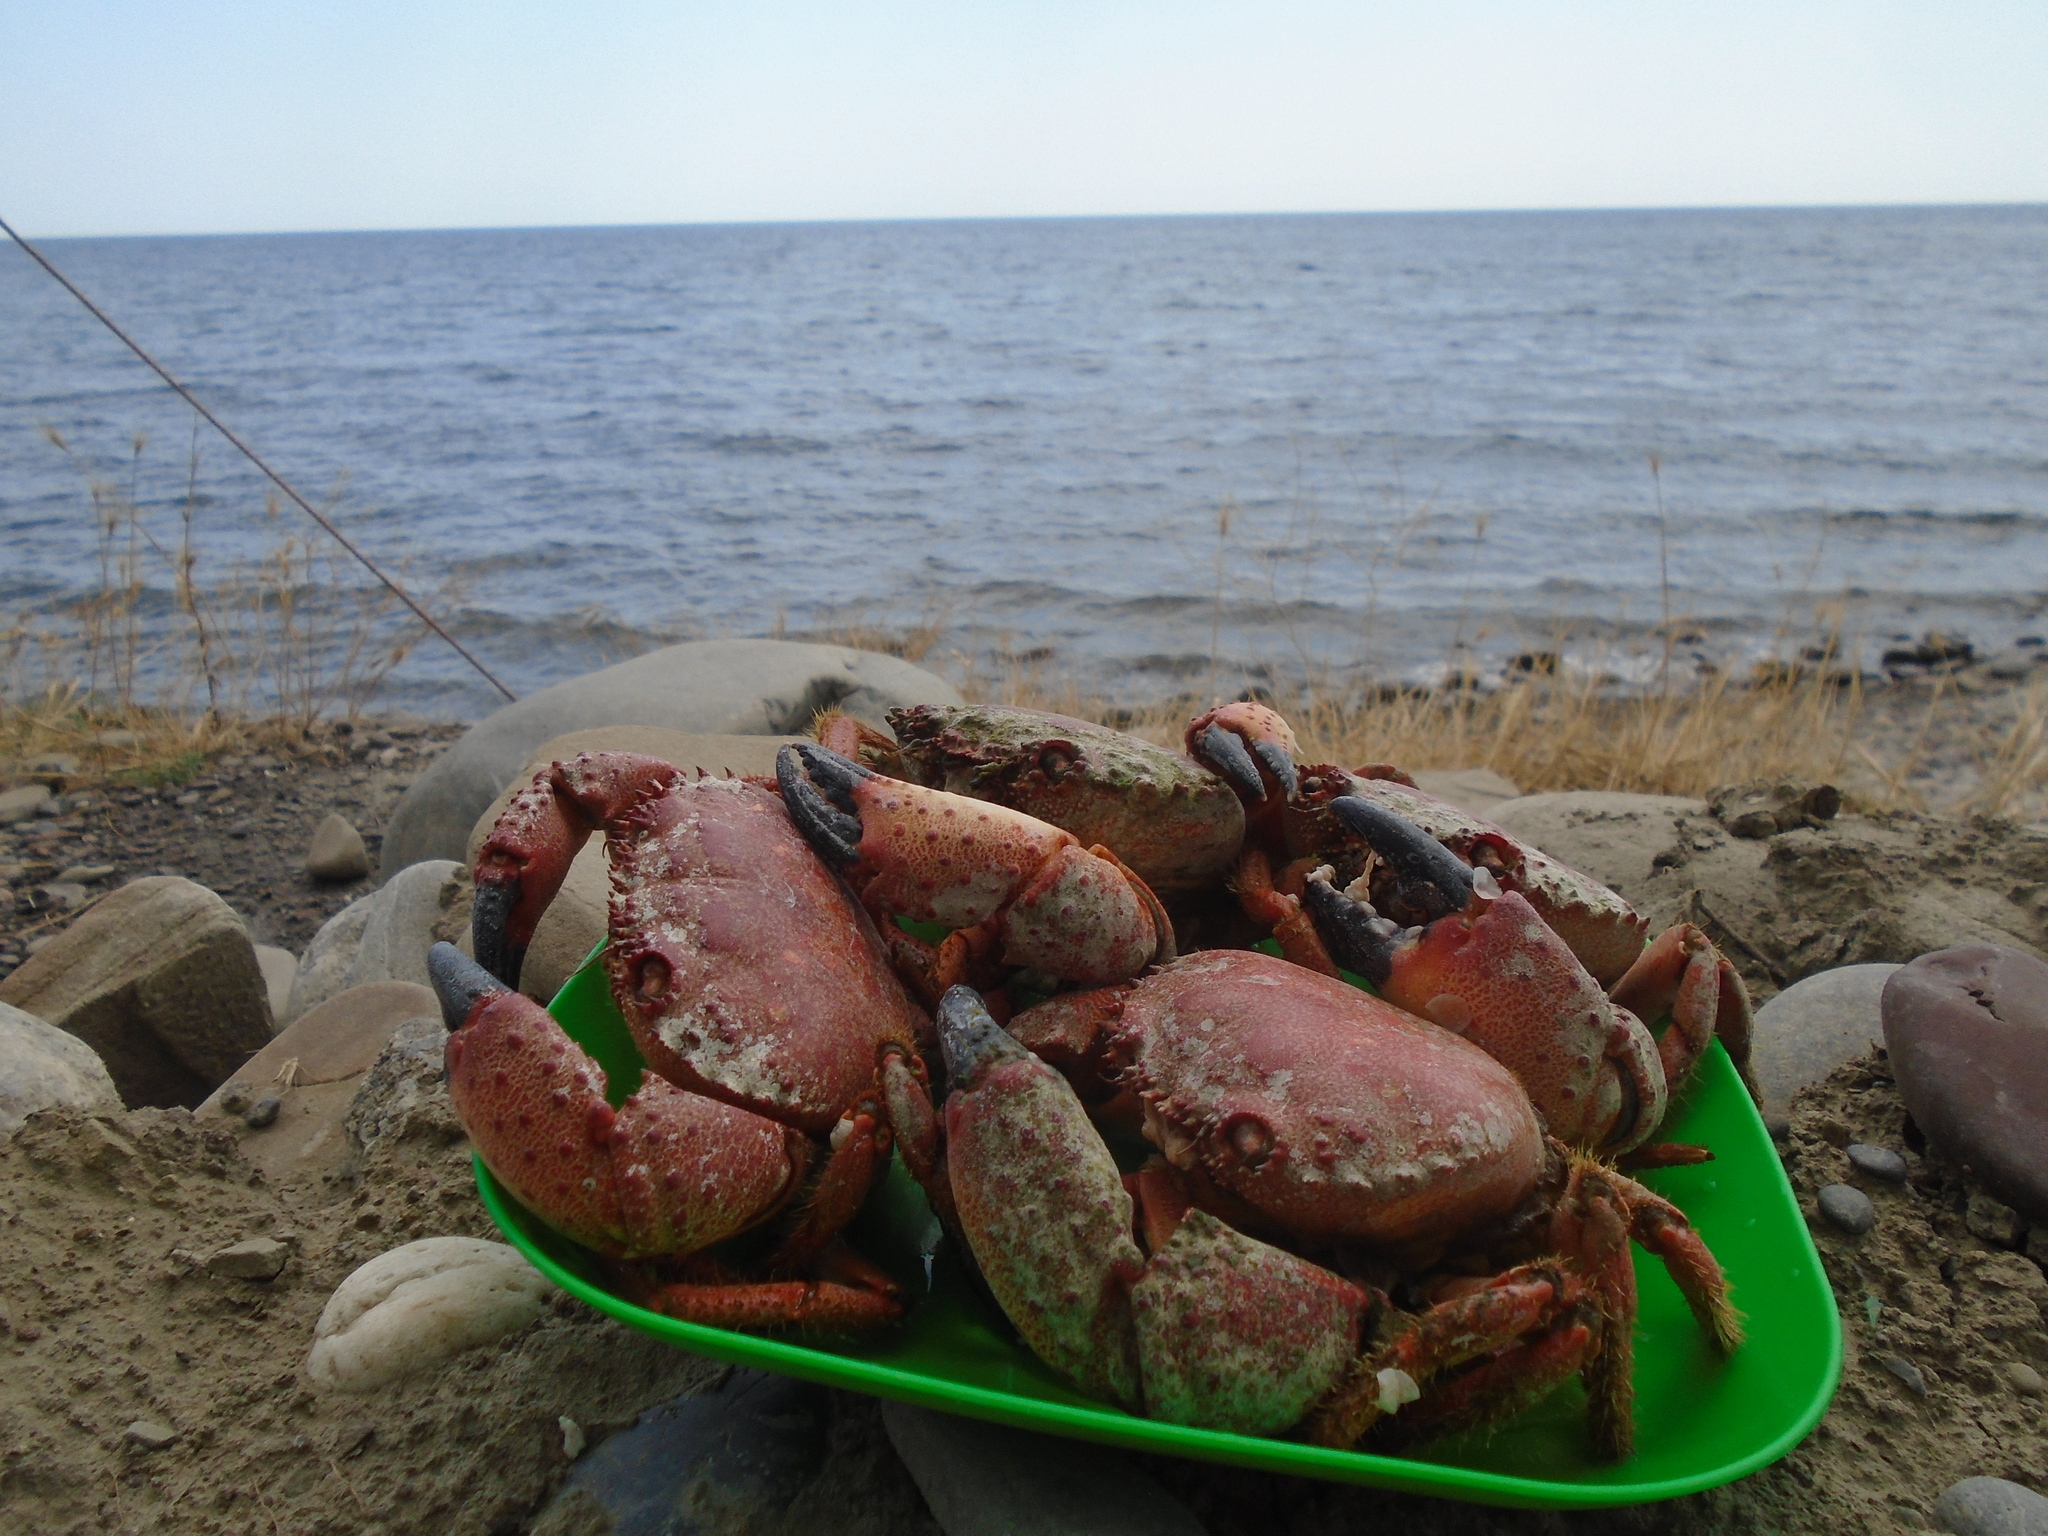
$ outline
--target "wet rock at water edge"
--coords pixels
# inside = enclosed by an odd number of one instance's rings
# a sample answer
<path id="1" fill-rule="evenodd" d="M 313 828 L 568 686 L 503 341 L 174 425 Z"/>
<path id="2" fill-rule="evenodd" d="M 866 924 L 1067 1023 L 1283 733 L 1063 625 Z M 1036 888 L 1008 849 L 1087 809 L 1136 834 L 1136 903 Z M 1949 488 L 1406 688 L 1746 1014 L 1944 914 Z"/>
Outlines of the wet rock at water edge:
<path id="1" fill-rule="evenodd" d="M 1946 1490 L 1935 1503 L 1934 1516 L 1939 1528 L 1956 1536 L 2048 1536 L 2048 1498 L 2009 1480 L 1982 1476 L 1965 1479 Z"/>
<path id="2" fill-rule="evenodd" d="M 1862 1235 L 1870 1231 L 1876 1223 L 1875 1208 L 1867 1195 L 1852 1186 L 1832 1183 L 1818 1190 L 1817 1202 L 1821 1215 L 1836 1227 L 1852 1235 Z"/>
<path id="3" fill-rule="evenodd" d="M 1959 1164 L 2026 1221 L 2048 1223 L 2048 963 L 2004 946 L 1972 943 L 1923 955 L 1898 971 L 1884 987 L 1882 1008 L 1885 1038 L 1900 1093 L 1915 1123 L 1938 1152 Z"/>

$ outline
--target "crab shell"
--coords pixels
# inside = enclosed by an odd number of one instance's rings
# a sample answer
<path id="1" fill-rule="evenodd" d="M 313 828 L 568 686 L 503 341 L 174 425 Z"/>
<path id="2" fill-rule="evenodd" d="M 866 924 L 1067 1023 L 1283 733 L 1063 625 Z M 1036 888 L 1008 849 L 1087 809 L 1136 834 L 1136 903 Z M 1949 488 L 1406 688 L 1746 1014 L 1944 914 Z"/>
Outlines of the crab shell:
<path id="1" fill-rule="evenodd" d="M 1107 1042 L 1110 1057 L 1146 1106 L 1148 1132 L 1175 1166 L 1204 1175 L 1234 1205 L 1257 1211 L 1258 1225 L 1307 1243 L 1359 1242 L 1387 1249 L 1435 1248 L 1514 1209 L 1533 1190 L 1544 1160 L 1543 1132 L 1528 1095 L 1510 1071 L 1478 1047 L 1349 985 L 1256 952 L 1218 950 L 1185 957 L 1145 978 L 1128 994 Z"/>
<path id="2" fill-rule="evenodd" d="M 1409 820 L 1470 863 L 1483 848 L 1489 848 L 1504 862 L 1512 888 L 1522 893 L 1603 988 L 1619 980 L 1642 953 L 1651 925 L 1618 894 L 1594 879 L 1554 859 L 1484 819 L 1391 778 L 1363 777 L 1323 764 L 1303 770 L 1302 791 L 1287 808 L 1287 842 L 1293 854 L 1334 863 L 1345 882 L 1359 871 L 1345 863 L 1357 840 L 1323 810 L 1338 795 L 1353 793 Z"/>
<path id="3" fill-rule="evenodd" d="M 1066 830 L 1084 845 L 1108 845 L 1162 898 L 1219 885 L 1234 867 L 1245 834 L 1244 813 L 1236 795 L 1222 779 L 1181 754 L 1120 731 L 1067 716 L 1005 705 L 915 706 L 891 710 L 887 718 L 899 741 L 894 763 L 873 765 L 907 781 L 1006 806 Z"/>

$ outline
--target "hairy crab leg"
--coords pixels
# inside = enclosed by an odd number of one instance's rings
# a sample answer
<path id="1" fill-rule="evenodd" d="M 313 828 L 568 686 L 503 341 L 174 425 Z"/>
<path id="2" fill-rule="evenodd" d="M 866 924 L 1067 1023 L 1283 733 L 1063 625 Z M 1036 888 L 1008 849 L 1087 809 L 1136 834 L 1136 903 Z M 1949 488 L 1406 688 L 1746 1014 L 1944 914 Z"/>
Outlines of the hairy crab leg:
<path id="1" fill-rule="evenodd" d="M 1653 1022 L 1668 1009 L 1672 1022 L 1658 1042 L 1667 1083 L 1678 1086 L 1689 1079 L 1710 1038 L 1719 1038 L 1753 1099 L 1762 1100 L 1750 1068 L 1754 1018 L 1747 990 L 1733 964 L 1720 955 L 1704 932 L 1689 923 L 1669 928 L 1653 941 L 1609 993 L 1614 1002 Z"/>

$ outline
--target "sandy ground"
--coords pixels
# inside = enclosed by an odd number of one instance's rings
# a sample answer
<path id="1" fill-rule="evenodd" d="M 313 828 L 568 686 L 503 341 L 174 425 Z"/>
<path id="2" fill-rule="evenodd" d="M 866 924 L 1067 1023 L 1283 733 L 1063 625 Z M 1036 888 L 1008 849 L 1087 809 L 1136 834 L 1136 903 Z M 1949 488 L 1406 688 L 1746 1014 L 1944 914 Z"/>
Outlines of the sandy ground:
<path id="1" fill-rule="evenodd" d="M 427 1234 L 493 1235 L 475 1194 L 459 1129 L 433 1098 L 352 1177 L 316 1188 L 275 1189 L 242 1160 L 231 1134 L 174 1111 L 40 1117 L 0 1151 L 0 1527 L 28 1531 L 512 1532 L 524 1530 L 569 1469 L 558 1419 L 569 1416 L 596 1442 L 652 1404 L 714 1379 L 719 1367 L 648 1344 L 566 1299 L 515 1339 L 367 1399 L 316 1395 L 301 1370 L 315 1320 L 334 1284 L 375 1253 Z M 1824 1424 L 1791 1457 L 1735 1486 L 1665 1504 L 1588 1516 L 1490 1510 L 1158 1459 L 1144 1461 L 1215 1533 L 1324 1533 L 1400 1525 L 1425 1532 L 1916 1531 L 1944 1487 L 1969 1474 L 2001 1475 L 2048 1492 L 2047 1404 L 2015 1364 L 2048 1374 L 2048 1284 L 2005 1219 L 1952 1170 L 1921 1155 L 1881 1056 L 1847 1066 L 1797 1101 L 1785 1162 L 1809 1214 L 1822 1183 L 1857 1182 L 1878 1204 L 1878 1228 L 1857 1240 L 1814 1220 L 1850 1342 L 1842 1390 Z M 43 880 L 70 862 L 115 863 L 109 884 L 159 870 L 190 875 L 223 891 L 265 941 L 299 949 L 322 920 L 369 886 L 315 887 L 299 868 L 314 823 L 339 808 L 373 837 L 404 785 L 457 730 L 440 728 L 366 753 L 213 765 L 203 781 L 160 794 L 116 793 L 63 820 L 31 824 L 0 845 L 0 860 Z M 828 1463 L 787 1521 L 792 1530 L 826 1510 L 842 1531 L 927 1536 L 933 1528 L 867 1401 L 837 1397 Z M 286 1240 L 294 1257 L 270 1283 L 215 1278 L 204 1261 L 222 1246 L 255 1235 Z M 54 924 L 28 895 L 0 905 L 0 970 Z M 1857 1140 L 1905 1152 L 1911 1177 L 1900 1189 L 1850 1175 L 1840 1148 Z M 143 1418 L 169 1425 L 176 1438 L 152 1451 L 128 1433 Z M 1901 694 L 1893 728 L 1915 728 L 1912 700 Z M 1964 775 L 1968 751 L 1928 761 Z"/>

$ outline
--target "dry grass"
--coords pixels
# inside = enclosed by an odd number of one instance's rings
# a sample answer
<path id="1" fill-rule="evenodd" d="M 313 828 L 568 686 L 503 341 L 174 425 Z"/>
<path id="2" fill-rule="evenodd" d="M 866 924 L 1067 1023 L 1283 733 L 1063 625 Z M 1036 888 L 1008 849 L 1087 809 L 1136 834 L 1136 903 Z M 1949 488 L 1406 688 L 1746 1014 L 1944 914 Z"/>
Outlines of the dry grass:
<path id="1" fill-rule="evenodd" d="M 125 484 L 99 471 L 53 429 L 44 435 L 77 469 L 97 536 L 98 582 L 94 592 L 56 611 L 22 615 L 0 626 L 0 762 L 24 770 L 49 753 L 77 758 L 85 781 L 174 782 L 191 777 L 212 753 L 255 746 L 293 747 L 311 738 L 334 716 L 353 717 L 424 633 L 386 589 L 364 584 L 336 546 L 281 530 L 264 556 L 213 572 L 204 560 L 196 513 L 200 504 L 196 434 L 183 501 L 174 511 L 146 511 L 135 493 L 147 440 L 131 439 Z M 274 496 L 265 510 L 274 524 L 281 514 Z M 160 611 L 167 591 L 172 612 Z"/>

